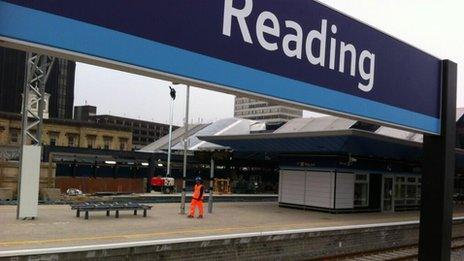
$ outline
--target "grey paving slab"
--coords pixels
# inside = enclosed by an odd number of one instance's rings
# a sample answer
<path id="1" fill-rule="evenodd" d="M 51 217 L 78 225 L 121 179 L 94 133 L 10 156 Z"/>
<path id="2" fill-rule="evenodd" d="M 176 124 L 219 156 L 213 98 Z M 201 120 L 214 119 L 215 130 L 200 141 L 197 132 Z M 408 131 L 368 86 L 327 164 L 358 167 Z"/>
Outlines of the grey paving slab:
<path id="1" fill-rule="evenodd" d="M 263 202 L 259 203 L 215 203 L 213 215 L 206 213 L 206 203 L 205 208 L 205 219 L 189 219 L 184 215 L 179 215 L 179 204 L 154 204 L 146 219 L 140 215 L 134 216 L 132 212 L 122 212 L 119 218 L 109 217 L 103 212 L 91 213 L 89 220 L 78 218 L 68 205 L 39 205 L 39 217 L 35 220 L 22 221 L 15 218 L 16 206 L 0 206 L 0 251 L 8 250 L 69 246 L 114 243 L 192 237 L 241 233 L 260 232 L 294 229 L 314 228 L 417 220 L 418 216 L 418 211 L 395 213 L 369 213 L 347 214 L 334 214 L 279 207 L 277 203 L 271 202 Z M 456 211 L 455 215 L 464 216 L 464 207 Z"/>

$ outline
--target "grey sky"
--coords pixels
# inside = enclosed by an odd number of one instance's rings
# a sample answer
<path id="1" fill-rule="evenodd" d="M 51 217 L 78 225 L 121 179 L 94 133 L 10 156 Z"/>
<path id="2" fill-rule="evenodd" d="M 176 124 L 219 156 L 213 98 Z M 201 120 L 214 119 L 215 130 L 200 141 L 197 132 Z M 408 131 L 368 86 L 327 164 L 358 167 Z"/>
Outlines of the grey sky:
<path id="1" fill-rule="evenodd" d="M 459 0 L 410 0 L 406 1 L 392 0 L 359 0 L 355 1 L 335 0 L 320 0 L 322 2 L 411 44 L 427 52 L 440 58 L 448 58 L 460 64 L 459 70 L 458 93 L 458 106 L 464 107 L 464 51 L 464 34 L 462 28 L 464 17 L 461 12 L 464 8 L 464 2 Z M 79 63 L 77 67 L 75 101 L 76 105 L 86 104 L 98 106 L 98 114 L 110 114 L 163 122 L 168 122 L 169 104 L 169 95 L 168 82 Z M 234 96 L 200 89 L 191 88 L 191 113 L 190 121 L 196 122 L 201 121 L 206 122 L 233 116 L 233 106 Z M 185 86 L 177 86 L 178 98 L 175 103 L 174 116 L 174 123 L 181 126 L 184 115 L 185 107 Z M 305 116 L 313 115 L 305 111 Z"/>

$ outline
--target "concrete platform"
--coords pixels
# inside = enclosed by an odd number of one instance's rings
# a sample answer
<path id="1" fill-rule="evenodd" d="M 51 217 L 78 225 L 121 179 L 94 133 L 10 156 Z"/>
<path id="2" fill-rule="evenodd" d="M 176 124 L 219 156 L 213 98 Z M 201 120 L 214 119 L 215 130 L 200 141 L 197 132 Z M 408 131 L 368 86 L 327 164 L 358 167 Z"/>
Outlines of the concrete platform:
<path id="1" fill-rule="evenodd" d="M 172 239 L 230 234 L 316 228 L 408 221 L 418 220 L 418 212 L 382 213 L 333 214 L 278 207 L 277 203 L 269 202 L 259 203 L 218 203 L 214 205 L 214 214 L 206 215 L 204 219 L 189 219 L 183 215 L 179 215 L 179 204 L 155 204 L 148 217 L 135 216 L 130 212 L 123 212 L 118 220 L 114 216 L 108 217 L 103 213 L 92 213 L 89 220 L 75 217 L 75 212 L 71 210 L 69 206 L 44 205 L 39 207 L 39 218 L 35 220 L 21 221 L 15 219 L 16 211 L 16 206 L 0 206 L 0 251 L 86 245 L 129 242 L 149 240 Z M 455 216 L 464 216 L 464 208 L 460 207 L 455 210 Z"/>

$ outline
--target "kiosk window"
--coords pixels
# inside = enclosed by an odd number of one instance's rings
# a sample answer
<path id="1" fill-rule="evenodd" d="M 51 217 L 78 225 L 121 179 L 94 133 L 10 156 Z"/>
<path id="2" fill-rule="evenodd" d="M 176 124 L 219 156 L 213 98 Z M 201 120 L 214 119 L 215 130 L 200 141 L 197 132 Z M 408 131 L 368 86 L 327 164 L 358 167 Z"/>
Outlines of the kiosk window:
<path id="1" fill-rule="evenodd" d="M 367 174 L 357 174 L 355 175 L 354 196 L 354 206 L 357 207 L 367 207 L 369 203 L 369 179 Z"/>

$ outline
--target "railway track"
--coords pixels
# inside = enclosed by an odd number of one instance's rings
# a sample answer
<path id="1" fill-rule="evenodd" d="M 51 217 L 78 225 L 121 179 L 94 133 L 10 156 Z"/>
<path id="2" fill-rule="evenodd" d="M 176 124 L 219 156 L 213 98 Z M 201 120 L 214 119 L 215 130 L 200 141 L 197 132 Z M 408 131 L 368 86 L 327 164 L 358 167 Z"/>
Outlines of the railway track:
<path id="1" fill-rule="evenodd" d="M 330 258 L 329 260 L 342 260 L 365 261 L 376 261 L 391 260 L 398 261 L 413 260 L 417 260 L 418 254 L 418 249 L 417 245 L 413 245 L 409 246 L 405 246 L 386 250 L 368 252 Z M 452 245 L 452 252 L 464 250 L 464 237 L 453 238 Z"/>

